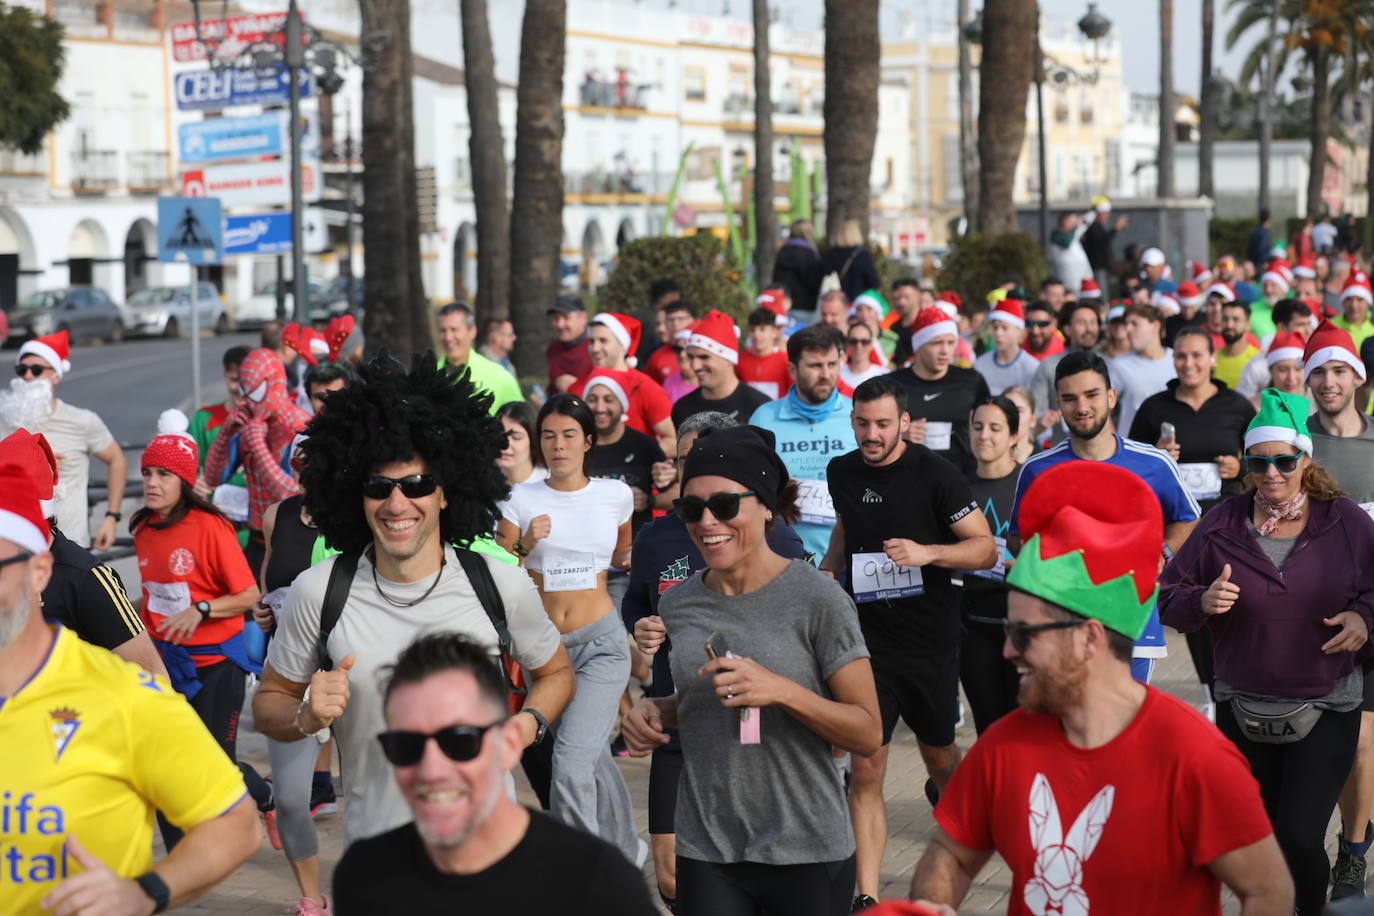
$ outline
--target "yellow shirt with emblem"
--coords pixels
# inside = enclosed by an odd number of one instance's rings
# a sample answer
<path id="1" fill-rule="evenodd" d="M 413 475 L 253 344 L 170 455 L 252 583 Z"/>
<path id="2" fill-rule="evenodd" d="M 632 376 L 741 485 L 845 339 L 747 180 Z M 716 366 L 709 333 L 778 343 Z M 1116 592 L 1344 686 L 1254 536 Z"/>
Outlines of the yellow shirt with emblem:
<path id="1" fill-rule="evenodd" d="M 58 626 L 50 654 L 36 674 L 12 696 L 0 700 L 0 913 L 10 916 L 46 913 L 39 901 L 67 877 L 83 871 L 63 846 L 67 836 L 74 833 L 85 847 L 121 877 L 132 878 L 151 870 L 154 811 L 159 809 L 182 831 L 224 814 L 247 793 L 241 775 L 184 698 L 164 680 L 79 639 L 72 631 Z"/>

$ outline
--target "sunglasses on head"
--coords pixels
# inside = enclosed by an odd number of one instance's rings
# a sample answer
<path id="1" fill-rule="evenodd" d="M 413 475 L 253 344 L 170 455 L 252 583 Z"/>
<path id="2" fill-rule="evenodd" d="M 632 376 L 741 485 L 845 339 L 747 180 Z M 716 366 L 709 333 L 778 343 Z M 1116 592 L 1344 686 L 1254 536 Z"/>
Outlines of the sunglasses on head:
<path id="1" fill-rule="evenodd" d="M 377 475 L 368 477 L 363 484 L 363 495 L 368 498 L 378 500 L 388 499 L 395 488 L 399 487 L 405 497 L 413 499 L 425 497 L 434 493 L 437 487 L 436 478 L 430 474 L 415 474 L 400 478 L 393 478 Z"/>
<path id="2" fill-rule="evenodd" d="M 977 623 L 1002 627 L 1006 638 L 1017 653 L 1023 653 L 1028 649 L 1036 634 L 1044 631 L 1073 628 L 1086 623 L 1086 618 L 1037 624 L 1029 624 L 1004 618 L 994 618 L 969 615 L 967 619 Z"/>
<path id="3" fill-rule="evenodd" d="M 1050 326 L 1052 322 L 1049 320 L 1031 320 L 1027 319 L 1025 323 L 1028 328 L 1041 328 Z"/>
<path id="4" fill-rule="evenodd" d="M 486 732 L 502 724 L 503 720 L 483 726 L 460 725 L 444 728 L 432 733 L 401 730 L 393 730 L 380 733 L 377 737 L 385 756 L 393 766 L 411 766 L 417 764 L 423 756 L 428 740 L 434 739 L 443 753 L 451 760 L 458 762 L 470 761 L 480 754 Z"/>
<path id="5" fill-rule="evenodd" d="M 872 342 L 872 338 L 864 338 L 848 337 L 847 342 L 848 346 L 855 347 L 862 347 L 871 346 Z"/>
<path id="6" fill-rule="evenodd" d="M 1245 455 L 1246 471 L 1251 474 L 1262 475 L 1266 473 L 1271 464 L 1281 473 L 1286 474 L 1295 472 L 1299 465 L 1299 460 L 1306 452 L 1300 452 L 1295 455 L 1264 456 L 1258 455 Z"/>
<path id="7" fill-rule="evenodd" d="M 717 493 L 705 499 L 693 496 L 681 497 L 673 501 L 674 509 L 686 523 L 697 523 L 701 521 L 705 510 L 709 508 L 714 518 L 720 521 L 727 521 L 736 517 L 740 510 L 741 501 L 744 497 L 757 496 L 752 490 L 733 493 Z"/>
<path id="8" fill-rule="evenodd" d="M 15 375 L 22 379 L 27 376 L 32 376 L 34 379 L 40 377 L 49 367 L 37 364 L 19 364 L 15 366 Z"/>

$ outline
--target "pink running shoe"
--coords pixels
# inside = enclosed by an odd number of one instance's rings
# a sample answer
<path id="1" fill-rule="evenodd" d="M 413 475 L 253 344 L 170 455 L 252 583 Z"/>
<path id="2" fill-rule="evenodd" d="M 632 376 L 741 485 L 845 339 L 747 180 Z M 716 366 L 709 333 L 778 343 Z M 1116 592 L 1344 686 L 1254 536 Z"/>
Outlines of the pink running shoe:
<path id="1" fill-rule="evenodd" d="M 295 908 L 292 912 L 292 916 L 333 916 L 333 912 L 327 897 L 322 895 L 323 905 L 316 902 L 313 898 L 305 897 L 300 898 Z"/>

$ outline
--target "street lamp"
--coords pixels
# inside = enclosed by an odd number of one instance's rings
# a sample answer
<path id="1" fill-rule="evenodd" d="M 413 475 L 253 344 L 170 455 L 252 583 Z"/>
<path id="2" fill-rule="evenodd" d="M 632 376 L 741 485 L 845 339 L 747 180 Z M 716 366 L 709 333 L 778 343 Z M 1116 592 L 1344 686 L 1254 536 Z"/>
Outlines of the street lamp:
<path id="1" fill-rule="evenodd" d="M 962 34 L 967 41 L 972 44 L 981 44 L 982 36 L 982 11 L 980 9 L 969 22 L 964 25 L 962 29 Z"/>

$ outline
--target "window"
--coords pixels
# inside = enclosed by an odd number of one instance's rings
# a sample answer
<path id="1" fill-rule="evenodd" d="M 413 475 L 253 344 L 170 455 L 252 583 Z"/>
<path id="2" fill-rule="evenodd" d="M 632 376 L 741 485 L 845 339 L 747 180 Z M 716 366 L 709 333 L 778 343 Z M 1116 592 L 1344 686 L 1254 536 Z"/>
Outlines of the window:
<path id="1" fill-rule="evenodd" d="M 707 97 L 707 91 L 706 70 L 701 67 L 685 67 L 683 76 L 684 94 L 686 100 L 690 101 L 705 102 Z"/>
<path id="2" fill-rule="evenodd" d="M 1119 138 L 1108 138 L 1106 142 L 1106 189 L 1109 194 L 1117 194 L 1122 186 L 1121 142 Z"/>
<path id="3" fill-rule="evenodd" d="M 687 170 L 687 179 L 692 180 L 704 180 L 713 179 L 715 175 L 715 163 L 719 160 L 721 153 L 720 147 L 704 147 L 695 149 L 688 157 Z"/>
<path id="4" fill-rule="evenodd" d="M 963 202 L 962 168 L 959 133 L 945 133 L 942 139 L 943 149 L 944 188 L 946 203 Z"/>

